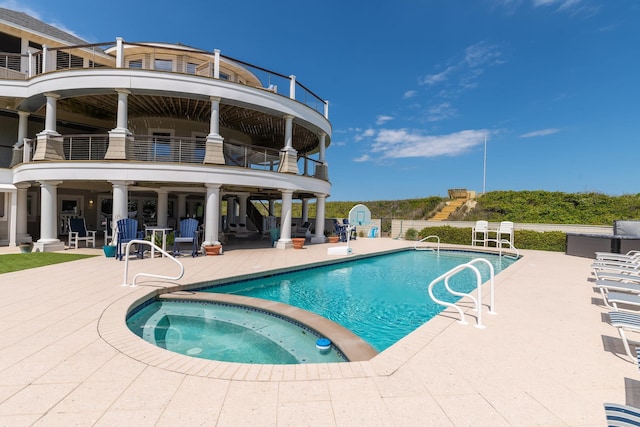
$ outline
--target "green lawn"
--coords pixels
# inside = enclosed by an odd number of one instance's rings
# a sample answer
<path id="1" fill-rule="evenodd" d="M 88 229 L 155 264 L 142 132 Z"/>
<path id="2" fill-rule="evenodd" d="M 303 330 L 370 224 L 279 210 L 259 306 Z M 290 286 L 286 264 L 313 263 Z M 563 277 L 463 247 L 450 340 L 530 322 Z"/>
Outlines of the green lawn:
<path id="1" fill-rule="evenodd" d="M 33 252 L 31 253 L 9 254 L 0 255 L 0 274 L 10 272 L 54 264 L 72 261 L 97 256 L 95 255 L 72 254 L 49 252 Z"/>

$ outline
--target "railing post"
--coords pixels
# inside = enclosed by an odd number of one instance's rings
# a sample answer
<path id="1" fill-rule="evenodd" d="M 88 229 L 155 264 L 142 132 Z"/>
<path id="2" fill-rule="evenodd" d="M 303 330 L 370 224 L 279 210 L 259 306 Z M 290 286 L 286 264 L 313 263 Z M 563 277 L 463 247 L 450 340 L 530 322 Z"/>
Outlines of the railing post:
<path id="1" fill-rule="evenodd" d="M 329 102 L 330 101 L 326 100 L 324 102 L 324 115 L 325 119 L 329 120 Z"/>
<path id="2" fill-rule="evenodd" d="M 214 53 L 214 67 L 213 78 L 218 79 L 219 79 L 220 69 L 220 50 L 215 48 Z"/>
<path id="3" fill-rule="evenodd" d="M 295 75 L 291 75 L 289 76 L 290 80 L 290 91 L 289 98 L 295 100 L 296 98 L 296 77 Z"/>
<path id="4" fill-rule="evenodd" d="M 123 38 L 121 37 L 117 37 L 116 40 L 116 68 L 123 68 L 124 66 L 124 55 Z"/>
<path id="5" fill-rule="evenodd" d="M 42 47 L 42 73 L 44 74 L 47 70 L 47 60 L 48 52 L 47 47 L 48 46 L 44 45 Z"/>
<path id="6" fill-rule="evenodd" d="M 33 77 L 33 54 L 31 50 L 28 50 L 28 59 L 27 70 L 28 76 L 29 78 Z"/>

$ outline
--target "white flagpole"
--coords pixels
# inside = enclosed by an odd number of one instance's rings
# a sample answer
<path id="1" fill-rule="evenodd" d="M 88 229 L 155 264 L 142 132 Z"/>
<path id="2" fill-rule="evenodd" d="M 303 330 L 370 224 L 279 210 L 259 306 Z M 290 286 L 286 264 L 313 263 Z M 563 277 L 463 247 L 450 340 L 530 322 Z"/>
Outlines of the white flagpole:
<path id="1" fill-rule="evenodd" d="M 484 195 L 486 192 L 486 164 L 487 144 L 487 140 L 485 135 L 484 142 L 484 153 L 483 172 L 483 190 L 482 194 Z"/>

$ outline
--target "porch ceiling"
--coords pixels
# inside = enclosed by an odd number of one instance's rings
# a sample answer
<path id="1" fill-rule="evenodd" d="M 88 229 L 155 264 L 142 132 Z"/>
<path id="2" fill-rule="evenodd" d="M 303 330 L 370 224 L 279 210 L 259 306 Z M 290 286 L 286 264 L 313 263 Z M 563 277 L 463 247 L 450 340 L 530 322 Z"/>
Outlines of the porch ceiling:
<path id="1" fill-rule="evenodd" d="M 267 114 L 263 112 L 232 105 L 221 103 L 220 108 L 220 126 L 252 136 L 253 144 L 276 149 L 281 149 L 284 143 L 285 123 L 283 118 Z M 128 117 L 142 118 L 147 117 L 165 117 L 209 123 L 211 115 L 211 104 L 209 100 L 201 100 L 192 98 L 131 94 L 128 98 Z M 58 100 L 58 110 L 116 122 L 117 94 L 101 94 L 99 95 L 86 95 Z M 293 147 L 301 154 L 306 154 L 318 149 L 319 140 L 316 134 L 294 122 L 293 127 Z"/>

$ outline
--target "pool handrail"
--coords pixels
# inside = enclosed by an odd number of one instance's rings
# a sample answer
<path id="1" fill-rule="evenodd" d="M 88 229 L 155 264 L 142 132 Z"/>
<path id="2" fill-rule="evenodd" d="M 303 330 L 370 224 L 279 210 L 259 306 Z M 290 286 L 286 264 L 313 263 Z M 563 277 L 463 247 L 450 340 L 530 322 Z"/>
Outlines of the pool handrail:
<path id="1" fill-rule="evenodd" d="M 125 253 L 124 280 L 122 286 L 129 286 L 133 287 L 137 286 L 136 283 L 138 277 L 142 276 L 162 279 L 171 280 L 178 280 L 182 278 L 184 274 L 184 265 L 172 255 L 150 241 L 146 240 L 135 239 L 130 241 L 126 244 Z M 174 277 L 169 276 L 157 275 L 150 273 L 139 273 L 134 276 L 131 285 L 128 284 L 128 267 L 130 248 L 132 244 L 142 244 L 151 246 L 154 250 L 158 251 L 171 260 L 179 265 L 180 269 L 179 275 Z"/>
<path id="2" fill-rule="evenodd" d="M 433 295 L 433 286 L 443 280 L 446 290 L 453 295 L 463 297 L 468 297 L 473 300 L 475 306 L 475 310 L 477 314 L 477 319 L 475 327 L 482 329 L 486 327 L 482 323 L 482 278 L 478 269 L 473 264 L 477 262 L 484 262 L 490 265 L 491 300 L 489 313 L 496 314 L 493 308 L 493 283 L 494 270 L 490 262 L 482 258 L 475 258 L 467 263 L 456 266 L 430 282 L 428 289 L 428 293 L 432 300 L 438 304 L 456 309 L 460 315 L 460 319 L 458 323 L 463 324 L 467 324 L 464 313 L 461 308 L 455 304 L 440 300 Z M 466 269 L 470 269 L 476 275 L 476 282 L 477 298 L 469 293 L 458 292 L 450 288 L 449 283 L 449 278 Z"/>
<path id="3" fill-rule="evenodd" d="M 499 251 L 501 257 L 502 255 L 503 257 L 502 250 L 502 245 L 505 243 L 512 249 L 515 251 L 515 257 L 512 258 L 518 259 L 520 258 L 520 254 L 518 250 L 509 240 L 505 239 L 502 239 L 498 241 L 499 245 Z M 508 256 L 509 255 L 504 255 L 504 256 Z"/>
<path id="4" fill-rule="evenodd" d="M 433 252 L 433 248 L 429 247 L 420 247 L 420 249 L 417 245 L 422 242 L 423 242 L 430 238 L 434 238 L 434 236 L 437 240 L 437 252 L 439 255 L 440 247 L 440 240 L 439 236 L 435 235 L 430 235 L 414 243 L 414 249 L 417 250 L 432 250 Z"/>

